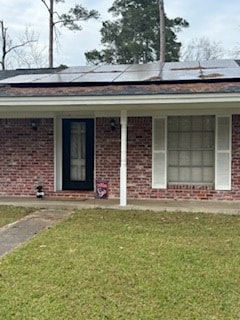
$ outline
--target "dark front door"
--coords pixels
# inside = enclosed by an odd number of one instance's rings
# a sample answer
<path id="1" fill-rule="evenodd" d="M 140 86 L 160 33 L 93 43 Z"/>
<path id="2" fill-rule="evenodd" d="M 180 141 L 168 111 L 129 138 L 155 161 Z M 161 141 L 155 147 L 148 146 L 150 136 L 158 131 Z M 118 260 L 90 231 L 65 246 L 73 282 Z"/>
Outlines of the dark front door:
<path id="1" fill-rule="evenodd" d="M 94 160 L 94 119 L 64 119 L 63 122 L 63 190 L 93 190 L 93 182 Z"/>

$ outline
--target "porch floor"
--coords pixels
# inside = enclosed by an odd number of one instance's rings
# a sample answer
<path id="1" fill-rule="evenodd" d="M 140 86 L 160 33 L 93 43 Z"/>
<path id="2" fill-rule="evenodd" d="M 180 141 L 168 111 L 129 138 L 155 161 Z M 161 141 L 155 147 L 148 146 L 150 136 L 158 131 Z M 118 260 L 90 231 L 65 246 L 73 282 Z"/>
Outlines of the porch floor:
<path id="1" fill-rule="evenodd" d="M 232 214 L 240 214 L 240 201 L 207 201 L 171 200 L 128 200 L 128 205 L 125 207 L 120 207 L 118 199 L 107 199 L 101 200 L 97 199 L 93 200 L 83 200 L 55 199 L 47 198 L 39 199 L 32 197 L 0 197 L 0 205 L 8 205 L 32 207 L 44 209 L 71 209 L 78 208 L 82 209 L 91 208 L 116 209 L 129 210 L 129 209 L 146 210 L 158 211 L 176 212 L 200 212 Z"/>

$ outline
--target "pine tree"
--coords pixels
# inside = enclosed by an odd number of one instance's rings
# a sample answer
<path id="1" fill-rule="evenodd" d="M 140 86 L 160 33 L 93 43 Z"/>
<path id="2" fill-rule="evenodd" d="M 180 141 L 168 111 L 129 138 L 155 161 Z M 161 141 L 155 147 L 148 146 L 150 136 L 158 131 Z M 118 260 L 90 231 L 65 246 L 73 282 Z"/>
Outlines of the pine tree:
<path id="1" fill-rule="evenodd" d="M 71 30 L 81 30 L 82 28 L 79 23 L 82 21 L 86 21 L 92 18 L 98 18 L 99 16 L 98 12 L 94 10 L 89 11 L 81 5 L 77 5 L 76 4 L 74 8 L 70 8 L 68 12 L 61 14 L 54 9 L 54 4 L 60 2 L 64 3 L 66 0 L 41 0 L 45 6 L 48 11 L 49 15 L 49 67 L 52 68 L 53 66 L 53 55 L 54 33 L 54 29 L 58 23 L 65 27 Z"/>
<path id="2" fill-rule="evenodd" d="M 115 0 L 109 11 L 115 19 L 112 21 L 104 21 L 101 30 L 101 41 L 104 47 L 101 51 L 94 50 L 84 53 L 88 62 L 93 64 L 110 63 L 114 64 L 125 63 L 144 63 L 159 60 L 160 46 L 160 27 L 159 0 Z M 177 41 L 177 37 L 176 33 L 189 25 L 187 21 L 181 18 L 169 19 L 165 14 L 166 36 L 166 44 L 165 61 L 178 61 L 181 47 L 181 43 Z"/>

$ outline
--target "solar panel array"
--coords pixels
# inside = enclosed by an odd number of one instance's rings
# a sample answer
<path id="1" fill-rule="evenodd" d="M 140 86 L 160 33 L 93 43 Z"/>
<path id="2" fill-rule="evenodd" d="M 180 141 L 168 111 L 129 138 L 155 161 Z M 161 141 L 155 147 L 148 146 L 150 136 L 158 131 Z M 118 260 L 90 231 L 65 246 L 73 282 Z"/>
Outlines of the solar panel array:
<path id="1" fill-rule="evenodd" d="M 91 66 L 82 66 L 70 67 L 54 73 L 32 74 L 24 74 L 6 78 L 0 81 L 0 84 L 25 84 L 29 83 L 33 84 L 54 83 L 119 83 L 126 82 L 163 81 L 199 80 L 204 79 L 225 79 L 240 78 L 240 65 L 234 60 L 213 60 L 209 61 L 177 62 L 171 62 L 162 64 L 158 62 L 146 64 L 130 65 L 113 65 Z"/>

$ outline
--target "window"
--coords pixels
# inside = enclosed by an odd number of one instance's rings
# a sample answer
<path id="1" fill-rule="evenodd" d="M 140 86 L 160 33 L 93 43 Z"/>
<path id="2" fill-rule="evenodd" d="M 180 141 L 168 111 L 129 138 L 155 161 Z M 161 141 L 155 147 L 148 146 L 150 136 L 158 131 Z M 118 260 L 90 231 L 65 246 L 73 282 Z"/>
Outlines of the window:
<path id="1" fill-rule="evenodd" d="M 84 122 L 73 122 L 72 121 L 70 131 L 71 129 L 70 136 L 70 179 L 73 181 L 85 181 L 86 179 L 86 123 Z"/>
<path id="2" fill-rule="evenodd" d="M 183 116 L 157 117 L 153 118 L 152 169 L 152 188 L 167 189 L 167 184 L 187 184 L 200 185 L 198 184 L 214 185 L 216 190 L 231 190 L 232 186 L 231 182 L 232 172 L 231 174 L 232 152 L 232 117 L 228 115 L 222 115 L 218 116 Z"/>
<path id="3" fill-rule="evenodd" d="M 173 184 L 179 183 L 182 184 L 212 184 L 214 181 L 214 155 L 215 133 L 215 116 L 173 116 L 168 118 L 167 141 L 168 163 L 167 171 L 168 179 L 168 183 Z"/>

